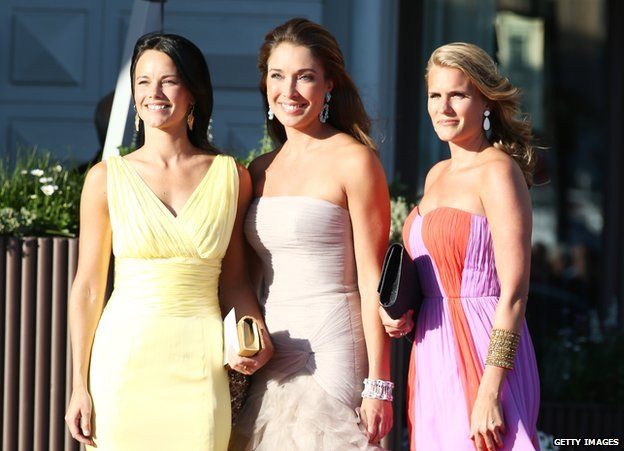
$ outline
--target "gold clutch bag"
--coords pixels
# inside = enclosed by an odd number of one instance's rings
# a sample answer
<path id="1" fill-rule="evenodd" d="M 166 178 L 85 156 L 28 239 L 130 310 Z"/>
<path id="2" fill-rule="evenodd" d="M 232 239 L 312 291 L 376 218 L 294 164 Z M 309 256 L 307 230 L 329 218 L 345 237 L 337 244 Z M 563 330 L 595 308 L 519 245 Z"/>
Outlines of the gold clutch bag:
<path id="1" fill-rule="evenodd" d="M 245 357 L 249 357 L 258 353 L 262 348 L 262 338 L 260 332 L 260 328 L 257 320 L 250 316 L 244 316 L 237 322 L 237 332 L 239 348 L 238 355 Z"/>

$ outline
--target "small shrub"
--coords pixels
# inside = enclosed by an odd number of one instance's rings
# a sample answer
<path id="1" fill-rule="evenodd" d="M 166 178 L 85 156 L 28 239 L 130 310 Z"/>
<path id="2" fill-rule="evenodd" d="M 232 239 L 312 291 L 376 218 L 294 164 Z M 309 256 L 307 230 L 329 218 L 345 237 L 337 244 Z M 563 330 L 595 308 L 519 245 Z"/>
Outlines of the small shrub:
<path id="1" fill-rule="evenodd" d="M 8 159 L 0 160 L 0 235 L 29 236 L 76 236 L 78 232 L 78 212 L 81 189 L 85 176 L 76 169 L 65 168 L 59 161 L 53 159 L 49 152 L 38 152 L 34 149 L 29 151 L 19 150 L 13 170 L 10 167 Z"/>

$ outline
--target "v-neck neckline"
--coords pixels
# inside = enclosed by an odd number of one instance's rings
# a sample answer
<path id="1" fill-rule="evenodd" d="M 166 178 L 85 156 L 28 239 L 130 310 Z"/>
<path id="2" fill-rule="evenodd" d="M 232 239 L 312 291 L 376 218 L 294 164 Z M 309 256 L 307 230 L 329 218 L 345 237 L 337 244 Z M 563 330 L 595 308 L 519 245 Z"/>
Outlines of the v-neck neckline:
<path id="1" fill-rule="evenodd" d="M 126 161 L 123 157 L 119 157 L 122 162 L 139 181 L 144 188 L 148 191 L 155 202 L 164 212 L 167 215 L 174 220 L 178 220 L 185 212 L 187 208 L 191 203 L 193 199 L 200 191 L 205 182 L 209 177 L 219 155 L 216 155 L 200 181 L 186 200 L 179 211 L 175 212 L 163 201 L 158 197 L 154 191 L 141 176 L 137 169 L 130 163 Z"/>

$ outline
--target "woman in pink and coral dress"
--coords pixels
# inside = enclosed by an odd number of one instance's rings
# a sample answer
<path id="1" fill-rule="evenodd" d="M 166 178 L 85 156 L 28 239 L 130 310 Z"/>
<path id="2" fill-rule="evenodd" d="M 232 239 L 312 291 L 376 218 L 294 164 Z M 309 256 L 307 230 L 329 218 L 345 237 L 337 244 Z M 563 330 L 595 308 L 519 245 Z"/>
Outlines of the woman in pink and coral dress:
<path id="1" fill-rule="evenodd" d="M 417 266 L 424 298 L 417 322 L 408 378 L 408 419 L 411 450 L 526 450 L 539 448 L 536 427 L 539 405 L 539 382 L 534 351 L 524 318 L 529 281 L 531 226 L 531 207 L 528 189 L 534 160 L 529 123 L 518 118 L 519 91 L 498 73 L 495 63 L 482 49 L 470 44 L 456 43 L 439 47 L 432 55 L 427 66 L 428 111 L 439 139 L 449 143 L 451 158 L 438 163 L 427 174 L 423 199 L 406 220 L 403 232 L 405 246 Z M 381 309 L 382 320 L 391 337 L 405 335 L 414 326 L 409 314 L 394 322 Z"/>

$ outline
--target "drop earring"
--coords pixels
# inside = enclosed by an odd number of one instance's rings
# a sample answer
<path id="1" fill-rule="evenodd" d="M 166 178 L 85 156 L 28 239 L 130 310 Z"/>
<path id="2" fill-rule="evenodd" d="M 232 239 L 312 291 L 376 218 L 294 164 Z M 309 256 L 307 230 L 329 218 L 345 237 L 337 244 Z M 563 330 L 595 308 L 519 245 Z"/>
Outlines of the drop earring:
<path id="1" fill-rule="evenodd" d="M 274 114 L 270 106 L 269 107 L 267 112 L 267 116 L 269 120 L 273 120 L 274 118 Z"/>
<path id="2" fill-rule="evenodd" d="M 135 112 L 134 123 L 135 131 L 138 132 L 139 132 L 140 122 L 140 118 L 136 109 L 136 105 L 133 105 L 133 108 Z"/>
<path id="3" fill-rule="evenodd" d="M 485 131 L 486 137 L 489 140 L 491 136 L 492 132 L 491 131 L 491 125 L 489 117 L 490 115 L 490 111 L 489 109 L 485 109 L 483 113 L 484 118 L 483 121 L 483 130 Z"/>
<path id="4" fill-rule="evenodd" d="M 213 135 L 212 130 L 213 132 L 212 125 L 212 118 L 210 118 L 207 130 L 207 137 L 209 142 L 212 143 L 213 143 Z"/>
<path id="5" fill-rule="evenodd" d="M 326 123 L 328 119 L 329 115 L 329 102 L 331 99 L 331 94 L 332 93 L 328 92 L 325 95 L 325 102 L 319 115 L 319 119 L 321 123 Z"/>
<path id="6" fill-rule="evenodd" d="M 193 130 L 194 121 L 195 119 L 193 114 L 194 112 L 194 104 L 193 104 L 187 117 L 187 123 L 189 130 Z"/>

